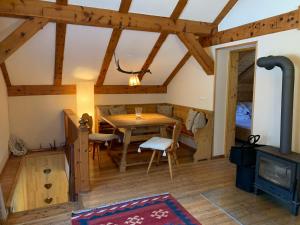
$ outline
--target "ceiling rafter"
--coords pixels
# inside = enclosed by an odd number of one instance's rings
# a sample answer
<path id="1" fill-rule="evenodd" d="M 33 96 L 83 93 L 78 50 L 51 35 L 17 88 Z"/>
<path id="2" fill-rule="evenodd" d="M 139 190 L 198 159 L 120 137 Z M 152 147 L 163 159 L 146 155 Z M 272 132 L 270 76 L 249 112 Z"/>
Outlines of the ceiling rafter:
<path id="1" fill-rule="evenodd" d="M 63 70 L 64 52 L 65 46 L 66 28 L 66 24 L 62 23 L 56 23 L 56 38 L 55 55 L 55 59 L 54 78 L 54 85 L 58 86 L 62 84 L 62 74 Z M 56 3 L 62 5 L 66 5 L 68 4 L 68 0 L 56 0 Z"/>
<path id="2" fill-rule="evenodd" d="M 191 54 L 192 55 L 193 55 L 196 60 L 202 67 L 208 76 L 209 75 L 213 75 L 214 73 L 214 62 L 213 60 L 207 53 L 196 38 L 196 36 L 192 34 L 184 33 L 181 33 L 177 34 L 179 38 L 187 48 Z"/>
<path id="3" fill-rule="evenodd" d="M 187 52 L 175 68 L 171 73 L 163 84 L 163 86 L 168 86 L 169 84 L 178 73 L 181 69 L 184 66 L 191 56 L 192 55 L 188 52 Z"/>
<path id="4" fill-rule="evenodd" d="M 168 37 L 168 33 L 161 33 L 159 37 L 147 58 L 141 70 L 142 71 L 147 71 L 149 68 L 160 49 L 167 38 Z M 174 20 L 175 21 L 178 19 L 185 7 L 188 2 L 188 0 L 179 0 L 175 8 L 170 17 L 170 19 Z M 140 75 L 139 73 L 139 78 L 140 82 L 145 74 L 145 73 L 141 73 Z"/>
<path id="5" fill-rule="evenodd" d="M 233 28 L 218 32 L 208 37 L 201 40 L 202 46 L 207 47 L 215 45 L 227 43 L 236 41 L 246 39 L 260 36 L 293 29 L 300 29 L 300 8 L 295 10 L 275 16 L 260 20 Z"/>
<path id="6" fill-rule="evenodd" d="M 0 64 L 0 67 L 6 84 L 6 87 L 10 87 L 11 85 L 10 79 L 9 76 L 6 65 L 4 62 Z"/>
<path id="7" fill-rule="evenodd" d="M 100 72 L 96 83 L 96 86 L 100 86 L 103 85 L 106 75 L 114 53 L 119 41 L 122 31 L 121 29 L 114 28 L 108 46 L 106 50 L 105 57 L 104 57 Z M 129 10 L 132 0 L 122 0 L 120 5 L 119 12 L 123 13 L 127 13 Z"/>
<path id="8" fill-rule="evenodd" d="M 228 2 L 216 18 L 213 22 L 216 26 L 218 26 L 230 11 L 235 5 L 238 1 L 239 0 L 229 0 Z"/>
<path id="9" fill-rule="evenodd" d="M 11 55 L 25 43 L 48 23 L 48 19 L 42 18 L 34 18 L 32 19 L 28 19 L 14 31 L 0 43 L 0 64 L 4 62 Z"/>
<path id="10" fill-rule="evenodd" d="M 76 85 L 63 85 L 59 86 L 49 85 L 15 85 L 7 87 L 8 96 L 23 96 L 46 95 L 76 95 Z M 95 94 L 127 94 L 150 93 L 167 93 L 167 87 L 156 85 L 152 85 L 136 86 L 132 87 L 125 85 L 106 85 L 104 86 L 95 86 Z"/>
<path id="11" fill-rule="evenodd" d="M 213 28 L 213 24 L 204 22 L 185 20 L 180 19 L 175 22 L 171 18 L 132 13 L 128 13 L 126 14 L 111 10 L 86 7 L 81 6 L 69 5 L 65 6 L 50 2 L 31 0 L 22 1 L 18 0 L 6 0 L 4 1 L 0 1 L 0 16 L 13 17 L 36 17 L 48 19 L 53 22 L 57 22 L 91 26 L 137 30 L 153 32 L 163 32 L 176 33 L 180 32 L 200 34 L 209 34 Z"/>

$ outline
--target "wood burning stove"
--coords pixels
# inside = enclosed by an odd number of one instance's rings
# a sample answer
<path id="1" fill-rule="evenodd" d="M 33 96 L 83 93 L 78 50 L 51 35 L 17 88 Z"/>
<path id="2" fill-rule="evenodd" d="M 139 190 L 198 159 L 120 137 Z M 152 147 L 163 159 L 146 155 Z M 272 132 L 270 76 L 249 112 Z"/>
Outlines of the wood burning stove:
<path id="1" fill-rule="evenodd" d="M 294 65 L 288 58 L 281 56 L 271 56 L 267 57 L 261 58 L 256 62 L 258 66 L 263 67 L 270 70 L 277 66 L 281 68 L 283 73 L 282 86 L 281 113 L 281 123 L 280 148 L 269 146 L 260 147 L 256 149 L 257 151 L 255 177 L 255 193 L 262 191 L 275 197 L 288 205 L 291 211 L 294 215 L 298 215 L 298 210 L 300 203 L 299 195 L 300 191 L 300 154 L 292 153 L 291 149 L 292 135 L 293 107 L 294 85 Z"/>
<path id="2" fill-rule="evenodd" d="M 280 153 L 279 149 L 269 146 L 257 148 L 256 170 L 255 181 L 255 193 L 258 194 L 260 190 L 261 190 L 279 199 L 286 204 L 294 215 L 298 215 L 298 210 L 300 203 L 299 195 L 300 191 L 300 155 L 295 153 L 285 154 Z"/>

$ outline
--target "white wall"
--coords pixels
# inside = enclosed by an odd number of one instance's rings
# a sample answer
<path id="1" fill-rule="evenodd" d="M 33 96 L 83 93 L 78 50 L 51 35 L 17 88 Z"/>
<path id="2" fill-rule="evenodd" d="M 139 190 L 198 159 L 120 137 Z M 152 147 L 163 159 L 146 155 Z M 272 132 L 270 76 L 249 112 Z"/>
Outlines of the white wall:
<path id="1" fill-rule="evenodd" d="M 105 94 L 101 95 L 95 95 L 95 105 L 100 105 L 119 104 L 134 104 L 161 103 L 165 103 L 166 101 L 166 94 Z"/>
<path id="2" fill-rule="evenodd" d="M 171 82 L 168 87 L 168 91 L 166 99 L 168 103 L 176 104 L 181 105 L 204 109 L 213 110 L 214 88 L 214 76 L 207 76 L 200 65 L 196 61 L 192 56 L 188 61 Z"/>
<path id="3" fill-rule="evenodd" d="M 8 107 L 8 101 L 6 85 L 1 71 L 0 69 L 0 105 L 1 103 L 0 112 L 0 122 L 1 126 L 0 133 L 0 170 L 1 172 L 9 155 L 8 147 L 9 133 L 10 135 L 9 126 Z"/>
<path id="4" fill-rule="evenodd" d="M 9 97 L 9 114 L 11 133 L 16 135 L 24 140 L 28 148 L 33 149 L 38 149 L 41 144 L 43 148 L 49 148 L 49 143 L 53 143 L 53 140 L 56 140 L 56 144 L 60 145 L 64 143 L 64 126 L 62 109 L 68 108 L 76 110 L 76 100 L 75 95 L 58 95 L 56 96 L 36 96 L 14 97 Z"/>
<path id="5" fill-rule="evenodd" d="M 262 68 L 256 67 L 253 112 L 253 133 L 262 135 L 261 143 L 275 146 L 279 146 L 280 140 L 281 91 L 281 81 L 282 77 L 280 69 L 276 68 L 274 70 L 268 71 Z M 278 33 L 231 43 L 217 46 L 214 46 L 214 49 L 238 45 L 243 43 L 247 43 L 257 41 L 257 58 L 258 58 L 270 55 L 283 55 L 289 57 L 294 62 L 296 70 L 295 81 L 294 111 L 293 130 L 293 139 L 292 150 L 300 153 L 300 142 L 299 138 L 300 132 L 300 103 L 299 105 L 300 97 L 300 80 L 299 76 L 300 64 L 300 49 L 296 47 L 298 45 L 298 41 L 300 37 L 300 32 L 296 30 L 287 31 Z M 226 56 L 222 58 L 218 57 L 219 63 L 228 63 Z M 215 149 L 216 152 L 222 152 L 222 149 Z M 219 143 L 214 145 L 221 147 Z"/>
<path id="6" fill-rule="evenodd" d="M 43 148 L 49 148 L 49 143 L 53 143 L 53 140 L 56 140 L 56 144 L 60 145 L 64 143 L 65 137 L 64 132 L 63 115 L 62 113 L 63 109 L 71 109 L 76 110 L 76 95 L 54 95 L 52 96 L 34 96 L 10 97 L 8 98 L 9 110 L 9 116 L 11 129 L 11 133 L 16 135 L 24 140 L 28 148 L 33 149 L 38 149 L 41 144 Z M 95 95 L 95 104 L 121 104 L 144 103 L 148 103 L 165 102 L 165 94 L 136 94 L 131 95 Z M 4 106 L 0 110 L 5 110 Z M 2 111 L 0 115 L 5 115 Z M 0 118 L 4 120 L 5 116 Z"/>

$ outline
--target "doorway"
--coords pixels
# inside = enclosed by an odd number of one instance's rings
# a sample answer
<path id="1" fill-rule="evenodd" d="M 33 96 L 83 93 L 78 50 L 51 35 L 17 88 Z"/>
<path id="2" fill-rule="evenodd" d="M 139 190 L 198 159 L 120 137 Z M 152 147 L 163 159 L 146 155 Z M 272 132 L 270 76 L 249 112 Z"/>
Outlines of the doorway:
<path id="1" fill-rule="evenodd" d="M 255 47 L 250 48 L 235 50 L 230 52 L 229 61 L 229 69 L 227 87 L 226 115 L 225 145 L 225 155 L 228 156 L 231 148 L 233 146 L 238 142 L 245 142 L 248 140 L 248 136 L 252 134 L 253 114 L 254 79 L 255 69 L 256 51 Z"/>

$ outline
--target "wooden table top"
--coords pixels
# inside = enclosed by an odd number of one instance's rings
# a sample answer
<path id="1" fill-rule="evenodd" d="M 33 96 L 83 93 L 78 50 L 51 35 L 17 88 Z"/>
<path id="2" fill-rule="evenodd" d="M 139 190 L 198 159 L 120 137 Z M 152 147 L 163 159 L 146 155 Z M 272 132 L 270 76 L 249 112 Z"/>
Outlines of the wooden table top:
<path id="1" fill-rule="evenodd" d="M 135 114 L 122 114 L 118 115 L 102 116 L 102 119 L 106 121 L 108 123 L 117 128 L 139 127 L 144 126 L 159 126 L 175 124 L 177 121 L 174 119 L 168 117 L 161 114 L 153 113 L 143 113 L 141 117 L 142 118 L 137 119 Z"/>

